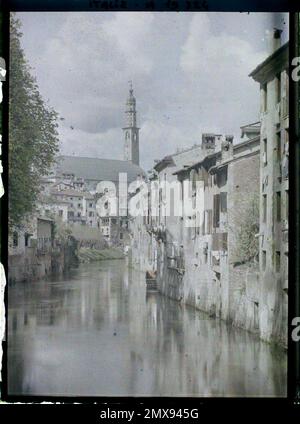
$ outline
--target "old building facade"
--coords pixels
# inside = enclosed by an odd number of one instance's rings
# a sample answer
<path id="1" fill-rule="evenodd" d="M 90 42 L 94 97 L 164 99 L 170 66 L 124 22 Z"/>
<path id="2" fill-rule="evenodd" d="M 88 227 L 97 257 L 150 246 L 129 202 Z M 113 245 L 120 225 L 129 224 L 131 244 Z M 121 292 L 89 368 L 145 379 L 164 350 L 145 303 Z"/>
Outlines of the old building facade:
<path id="1" fill-rule="evenodd" d="M 132 263 L 146 270 L 155 271 L 160 292 L 174 299 L 186 303 L 237 326 L 258 334 L 261 339 L 287 347 L 288 241 L 288 149 L 289 137 L 288 101 L 288 43 L 280 47 L 280 31 L 275 29 L 272 40 L 272 53 L 249 75 L 260 84 L 261 108 L 260 121 L 241 126 L 241 140 L 234 143 L 231 135 L 203 134 L 201 144 L 186 151 L 167 156 L 155 164 L 151 178 L 158 183 L 158 209 L 156 214 L 152 214 L 152 198 L 150 202 L 148 217 L 133 219 L 131 223 L 133 233 L 132 248 Z M 166 192 L 164 183 L 171 183 L 177 181 L 181 183 L 182 216 L 164 213 L 172 194 Z M 184 195 L 184 183 L 188 183 L 190 199 Z M 184 202 L 194 204 L 194 208 L 187 210 Z M 202 199 L 198 205 L 196 198 Z"/>
<path id="2" fill-rule="evenodd" d="M 268 340 L 280 340 L 283 344 L 287 343 L 288 272 L 288 213 L 289 191 L 288 168 L 289 142 L 289 113 L 288 109 L 289 99 L 288 84 L 289 80 L 288 71 L 289 66 L 288 55 L 288 43 L 280 47 L 280 31 L 274 29 L 273 40 L 273 53 L 249 75 L 260 84 L 261 112 L 261 124 L 260 141 L 261 145 L 260 166 L 260 221 L 259 248 L 261 292 L 260 317 L 260 325 L 262 336 Z"/>
<path id="3" fill-rule="evenodd" d="M 183 163 L 178 159 L 179 154 L 168 156 L 154 166 L 156 178 L 159 184 L 159 205 L 157 215 L 136 219 L 131 222 L 133 234 L 133 262 L 146 270 L 155 270 L 159 289 L 162 294 L 200 309 L 240 327 L 255 332 L 259 331 L 258 322 L 259 318 L 257 306 L 259 296 L 257 292 L 259 279 L 258 254 L 259 210 L 258 204 L 259 192 L 259 156 L 260 148 L 259 127 L 252 125 L 253 132 L 248 139 L 233 146 L 233 137 L 213 134 L 203 134 L 201 145 L 190 150 L 190 160 L 185 156 Z M 163 213 L 167 196 L 162 181 L 177 182 L 181 183 L 182 216 L 171 215 L 175 208 L 170 205 L 170 215 Z M 190 213 L 185 206 L 186 201 L 194 202 L 196 198 L 202 200 L 204 206 L 202 210 L 196 208 Z M 190 198 L 184 195 L 184 183 L 190 188 Z M 195 163 L 198 150 L 199 156 Z"/>

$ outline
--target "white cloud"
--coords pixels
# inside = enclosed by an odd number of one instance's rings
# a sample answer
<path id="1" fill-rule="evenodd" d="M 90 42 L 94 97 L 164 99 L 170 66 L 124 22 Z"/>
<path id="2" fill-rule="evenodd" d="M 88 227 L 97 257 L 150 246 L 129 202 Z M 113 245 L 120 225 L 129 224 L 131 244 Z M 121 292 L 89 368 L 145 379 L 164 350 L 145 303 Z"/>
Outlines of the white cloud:
<path id="1" fill-rule="evenodd" d="M 266 51 L 258 51 L 251 41 L 241 38 L 240 34 L 232 35 L 222 31 L 216 32 L 220 27 L 215 27 L 212 15 L 202 13 L 193 16 L 190 24 L 188 37 L 182 48 L 180 64 L 187 78 L 187 89 L 184 94 L 191 96 L 196 107 L 201 114 L 202 121 L 207 123 L 208 127 L 216 125 L 220 132 L 227 132 L 238 134 L 241 125 L 258 119 L 259 107 L 259 89 L 257 85 L 248 75 L 266 56 Z"/>
<path id="2" fill-rule="evenodd" d="M 123 149 L 122 151 L 123 144 L 122 131 L 119 129 L 110 129 L 101 133 L 90 133 L 74 128 L 73 130 L 69 128 L 60 127 L 59 132 L 61 143 L 61 149 L 60 147 L 61 154 L 78 156 L 103 158 L 110 159 L 123 159 Z"/>
<path id="3" fill-rule="evenodd" d="M 239 34 L 234 36 L 221 31 L 216 36 L 213 32 L 213 21 L 207 13 L 202 13 L 193 16 L 190 24 L 188 37 L 185 43 L 182 47 L 182 53 L 180 61 L 182 67 L 185 72 L 189 74 L 193 74 L 201 72 L 201 75 L 211 75 L 214 77 L 219 77 L 224 78 L 226 71 L 226 77 L 231 72 L 234 76 L 238 72 L 242 77 L 247 78 L 249 73 L 265 56 L 267 52 L 257 52 L 255 46 L 249 41 L 242 39 Z"/>
<path id="4" fill-rule="evenodd" d="M 202 132 L 232 133 L 239 139 L 241 125 L 258 119 L 259 88 L 257 84 L 248 77 L 249 72 L 264 58 L 265 31 L 274 27 L 273 14 L 175 13 L 129 13 L 20 13 L 23 23 L 23 46 L 36 75 L 42 94 L 65 119 L 60 126 L 62 153 L 123 159 L 123 137 L 124 109 L 128 88 L 127 81 L 132 79 L 137 100 L 138 124 L 141 128 L 140 135 L 140 151 L 141 163 L 147 170 L 155 160 L 180 148 L 200 142 Z M 283 24 L 282 17 L 278 17 L 279 26 Z"/>
<path id="5" fill-rule="evenodd" d="M 150 30 L 153 18 L 152 14 L 139 14 L 138 20 L 131 14 L 110 14 L 108 18 L 104 15 L 85 13 L 81 14 L 69 13 L 55 36 L 46 41 L 44 51 L 40 53 L 34 64 L 38 75 L 38 81 L 42 91 L 51 99 L 51 103 L 66 119 L 66 126 L 71 124 L 90 132 L 96 132 L 101 129 L 105 130 L 122 119 L 116 112 L 116 108 L 121 106 L 120 92 L 126 93 L 128 79 L 137 79 L 150 74 L 153 64 L 152 57 L 146 51 L 151 38 Z"/>

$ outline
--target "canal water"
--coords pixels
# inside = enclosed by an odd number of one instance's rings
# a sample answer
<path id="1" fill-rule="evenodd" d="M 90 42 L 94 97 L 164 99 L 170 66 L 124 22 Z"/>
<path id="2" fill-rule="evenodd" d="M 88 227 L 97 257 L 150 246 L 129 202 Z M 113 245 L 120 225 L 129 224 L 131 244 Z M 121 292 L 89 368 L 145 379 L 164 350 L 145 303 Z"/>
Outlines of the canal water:
<path id="1" fill-rule="evenodd" d="M 8 342 L 8 390 L 10 395 L 93 396 L 286 396 L 286 354 L 260 341 L 254 336 L 242 330 L 230 327 L 221 321 L 211 318 L 206 314 L 175 302 L 154 292 L 146 292 L 144 273 L 128 268 L 125 260 L 114 260 L 82 265 L 64 278 L 16 284 L 9 287 Z"/>

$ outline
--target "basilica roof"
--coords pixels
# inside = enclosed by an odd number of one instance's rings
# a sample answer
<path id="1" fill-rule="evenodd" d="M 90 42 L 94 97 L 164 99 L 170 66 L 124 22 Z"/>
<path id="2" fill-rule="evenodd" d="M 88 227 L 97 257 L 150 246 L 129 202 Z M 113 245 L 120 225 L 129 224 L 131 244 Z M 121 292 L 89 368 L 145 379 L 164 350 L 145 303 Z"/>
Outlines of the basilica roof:
<path id="1" fill-rule="evenodd" d="M 119 173 L 127 173 L 127 178 L 128 182 L 136 180 L 138 176 L 144 176 L 145 172 L 139 166 L 127 161 L 108 159 L 103 159 L 86 157 L 70 156 L 61 156 L 58 158 L 57 171 L 57 176 L 61 176 L 64 174 L 72 174 L 78 178 L 84 178 L 85 180 L 100 181 L 107 181 L 118 182 L 119 178 Z"/>

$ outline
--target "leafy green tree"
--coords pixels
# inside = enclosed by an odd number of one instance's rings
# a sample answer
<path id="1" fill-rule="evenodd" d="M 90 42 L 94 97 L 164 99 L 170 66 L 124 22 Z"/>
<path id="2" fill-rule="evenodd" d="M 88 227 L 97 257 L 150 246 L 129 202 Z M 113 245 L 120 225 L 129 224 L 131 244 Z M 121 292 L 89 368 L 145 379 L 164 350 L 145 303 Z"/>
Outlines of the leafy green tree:
<path id="1" fill-rule="evenodd" d="M 20 43 L 21 35 L 19 21 L 13 14 L 10 25 L 10 50 L 9 95 L 9 221 L 10 227 L 20 224 L 23 219 L 34 210 L 35 205 L 41 186 L 41 177 L 47 175 L 55 161 L 55 157 L 58 150 L 57 113 L 43 101 L 35 79 L 32 75 Z"/>

